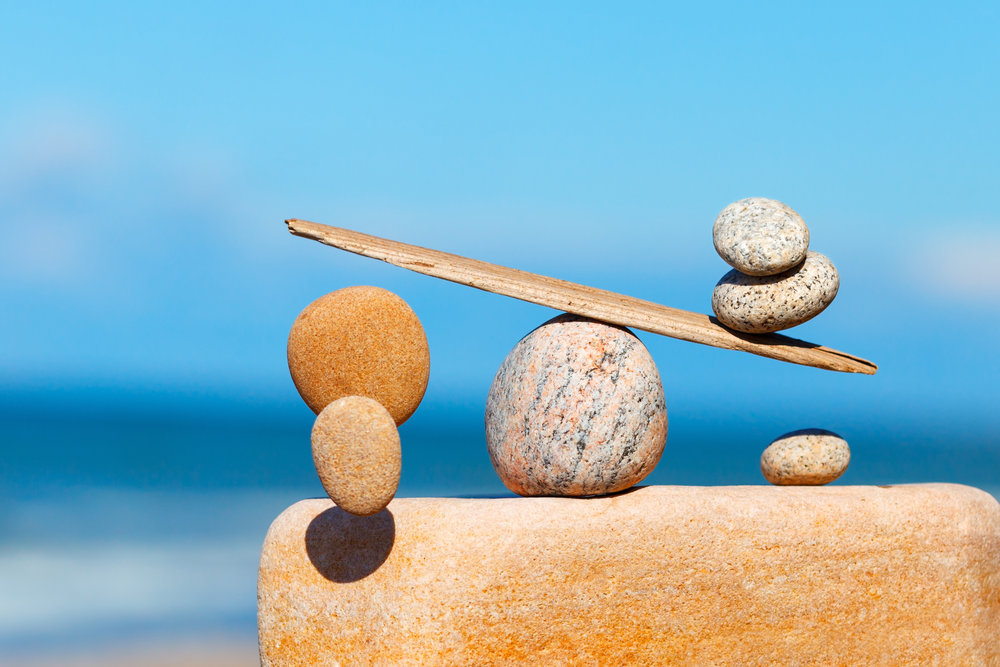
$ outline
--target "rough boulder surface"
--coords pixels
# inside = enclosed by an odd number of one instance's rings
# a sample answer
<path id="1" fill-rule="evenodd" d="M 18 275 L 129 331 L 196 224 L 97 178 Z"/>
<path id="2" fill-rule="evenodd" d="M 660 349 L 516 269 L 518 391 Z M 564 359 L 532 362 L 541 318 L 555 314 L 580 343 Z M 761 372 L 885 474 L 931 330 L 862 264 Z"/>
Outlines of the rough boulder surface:
<path id="1" fill-rule="evenodd" d="M 505 665 L 628 664 L 735 665 L 805 664 L 998 665 L 1000 655 L 1000 505 L 984 491 L 958 485 L 932 484 L 888 487 L 646 487 L 601 498 L 398 499 L 372 517 L 352 517 L 325 499 L 297 502 L 274 521 L 266 538 L 259 569 L 259 639 L 263 665 Z"/>

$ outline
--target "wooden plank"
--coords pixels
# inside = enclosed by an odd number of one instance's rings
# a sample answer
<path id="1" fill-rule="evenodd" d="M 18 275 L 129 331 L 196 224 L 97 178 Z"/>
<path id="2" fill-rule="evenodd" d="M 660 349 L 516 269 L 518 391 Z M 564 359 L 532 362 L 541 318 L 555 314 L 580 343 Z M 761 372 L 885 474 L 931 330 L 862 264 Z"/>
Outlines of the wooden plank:
<path id="1" fill-rule="evenodd" d="M 746 352 L 778 360 L 835 371 L 874 374 L 878 369 L 874 363 L 849 354 L 778 334 L 745 334 L 724 328 L 714 317 L 669 307 L 613 292 L 370 235 L 351 230 L 290 218 L 286 223 L 292 234 L 357 254 L 376 259 L 423 274 L 575 314 L 670 337 L 720 348 Z"/>

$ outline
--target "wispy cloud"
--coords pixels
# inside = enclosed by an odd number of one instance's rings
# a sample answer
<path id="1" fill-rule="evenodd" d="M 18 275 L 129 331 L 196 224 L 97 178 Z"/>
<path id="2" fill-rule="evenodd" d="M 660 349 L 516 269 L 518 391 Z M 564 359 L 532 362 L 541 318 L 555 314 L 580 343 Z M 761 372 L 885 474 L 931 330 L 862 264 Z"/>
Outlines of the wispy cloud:
<path id="1" fill-rule="evenodd" d="M 41 213 L 31 216 L 24 216 L 4 232 L 5 242 L 0 248 L 0 275 L 6 280 L 14 280 L 26 287 L 48 288 L 69 285 L 77 281 L 85 281 L 95 267 L 88 257 L 88 241 L 75 221 L 62 216 Z"/>
<path id="2" fill-rule="evenodd" d="M 152 286 L 156 266 L 175 265 L 199 253 L 191 250 L 207 243 L 225 264 L 226 254 L 213 231 L 232 225 L 245 210 L 236 204 L 250 198 L 236 193 L 234 160 L 219 150 L 158 151 L 125 130 L 115 131 L 94 112 L 69 112 L 73 105 L 40 109 L 17 115 L 0 126 L 0 152 L 9 158 L 0 163 L 0 202 L 4 238 L 0 246 L 0 274 L 6 291 L 61 290 L 69 295 L 97 289 L 100 298 L 107 298 L 138 285 Z"/>
<path id="3" fill-rule="evenodd" d="M 88 231 L 99 218 L 93 203 L 101 198 L 111 178 L 115 151 L 110 132 L 91 114 L 73 114 L 58 108 L 34 108 L 17 116 L 0 127 L 0 152 L 6 157 L 0 164 L 0 208 L 3 212 L 3 241 L 0 245 L 0 274 L 6 287 L 22 290 L 61 288 L 86 285 L 98 266 Z"/>
<path id="4" fill-rule="evenodd" d="M 12 157 L 0 164 L 0 199 L 6 242 L 0 245 L 0 274 L 9 290 L 58 289 L 87 298 L 98 293 L 107 300 L 141 287 L 157 292 L 173 288 L 175 298 L 183 284 L 163 282 L 155 273 L 189 268 L 254 284 L 290 270 L 328 276 L 331 263 L 302 264 L 302 257 L 314 254 L 304 241 L 289 242 L 280 221 L 287 216 L 300 216 L 563 277 L 585 279 L 581 274 L 617 270 L 658 273 L 667 265 L 675 269 L 717 262 L 708 238 L 712 214 L 707 214 L 703 227 L 666 224 L 651 213 L 643 219 L 607 219 L 607 213 L 591 212 L 569 203 L 553 209 L 550 203 L 526 208 L 524 203 L 485 209 L 481 203 L 378 200 L 344 191 L 334 183 L 328 192 L 302 194 L 257 183 L 237 154 L 223 146 L 179 141 L 167 146 L 114 124 L 94 111 L 74 111 L 79 105 L 66 103 L 49 108 L 42 105 L 0 123 L 0 153 Z"/>
<path id="5" fill-rule="evenodd" d="M 78 180 L 84 177 L 90 181 L 107 173 L 119 155 L 120 150 L 109 124 L 103 121 L 99 113 L 79 110 L 76 105 L 65 103 L 57 104 L 50 103 L 24 108 L 0 126 L 0 143 L 6 159 L 0 164 L 0 188 L 9 196 L 20 188 L 32 187 L 40 180 L 63 176 Z"/>
<path id="6" fill-rule="evenodd" d="M 907 278 L 922 286 L 928 293 L 963 302 L 1000 302 L 1000 225 L 957 225 L 953 224 L 926 231 L 916 238 L 910 248 L 905 250 L 904 263 Z"/>

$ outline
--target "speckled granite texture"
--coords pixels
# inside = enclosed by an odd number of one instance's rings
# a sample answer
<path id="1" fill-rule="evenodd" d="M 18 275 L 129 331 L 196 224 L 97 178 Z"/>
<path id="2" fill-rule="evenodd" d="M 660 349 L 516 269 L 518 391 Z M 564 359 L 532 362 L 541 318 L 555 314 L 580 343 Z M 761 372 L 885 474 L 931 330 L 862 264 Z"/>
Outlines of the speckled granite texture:
<path id="1" fill-rule="evenodd" d="M 324 489 L 332 500 L 342 509 L 356 515 L 366 516 L 382 511 L 395 495 L 401 476 L 401 442 L 394 420 L 387 410 L 374 399 L 356 396 L 347 396 L 330 403 L 316 418 L 311 434 L 313 461 Z"/>
<path id="2" fill-rule="evenodd" d="M 850 450 L 847 442 L 837 434 L 823 429 L 802 429 L 785 434 L 774 440 L 764 451 L 761 458 L 761 469 L 764 476 L 771 484 L 782 485 L 820 485 L 829 483 L 840 477 L 847 468 L 850 461 Z"/>
<path id="3" fill-rule="evenodd" d="M 404 300 L 388 290 L 371 286 L 354 286 L 337 290 L 321 297 L 306 307 L 294 322 L 288 338 L 287 355 L 290 374 L 303 400 L 317 414 L 331 402 L 344 396 L 359 395 L 375 399 L 385 406 L 398 425 L 410 417 L 421 402 L 429 379 L 430 355 L 425 333 L 417 316 Z"/>
<path id="4" fill-rule="evenodd" d="M 809 232 L 805 223 L 798 214 L 784 203 L 765 198 L 753 197 L 732 203 L 720 212 L 713 227 L 713 241 L 716 249 L 721 258 L 736 269 L 748 275 L 762 276 L 780 273 L 796 266 L 805 258 L 809 243 Z"/>
<path id="5" fill-rule="evenodd" d="M 667 435 L 667 415 L 661 379 L 653 359 L 641 341 L 627 329 L 564 314 L 545 323 L 520 340 L 500 366 L 488 394 L 485 416 L 487 449 L 495 469 L 507 488 L 521 495 L 583 496 L 610 493 L 635 485 L 652 471 L 662 455 Z"/>
<path id="6" fill-rule="evenodd" d="M 263 666 L 305 665 L 999 665 L 1000 654 L 1000 505 L 985 492 L 962 486 L 937 484 L 890 487 L 648 487 L 601 498 L 395 499 L 385 511 L 366 519 L 349 516 L 324 499 L 299 502 L 284 512 L 268 530 L 260 562 L 258 594 L 259 641 Z"/>
<path id="7" fill-rule="evenodd" d="M 765 333 L 778 331 L 798 325 L 816 316 L 832 303 L 839 288 L 839 274 L 830 260 L 820 253 L 810 251 L 802 264 L 786 272 L 771 276 L 755 277 L 733 270 L 724 275 L 713 291 L 712 308 L 720 322 L 731 329 L 747 333 Z"/>

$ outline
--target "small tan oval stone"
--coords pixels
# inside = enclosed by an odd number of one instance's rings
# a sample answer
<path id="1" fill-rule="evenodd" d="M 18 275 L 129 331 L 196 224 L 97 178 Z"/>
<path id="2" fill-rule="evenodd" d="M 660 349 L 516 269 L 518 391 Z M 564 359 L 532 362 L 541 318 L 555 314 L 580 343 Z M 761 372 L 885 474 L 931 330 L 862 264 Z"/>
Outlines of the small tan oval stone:
<path id="1" fill-rule="evenodd" d="M 841 476 L 847 468 L 850 461 L 850 452 L 847 442 L 837 434 L 823 429 L 804 429 L 784 434 L 772 442 L 764 451 L 761 458 L 761 469 L 764 476 L 770 483 L 777 485 L 821 485 L 829 483 Z"/>
<path id="2" fill-rule="evenodd" d="M 317 414 L 331 402 L 345 396 L 355 395 L 373 398 L 384 406 L 399 425 L 411 416 L 422 400 L 429 379 L 430 357 L 426 336 L 418 317 L 403 299 L 388 290 L 370 286 L 354 286 L 335 291 L 317 299 L 300 313 L 290 331 L 287 350 L 289 370 L 296 387 L 305 402 Z"/>
<path id="3" fill-rule="evenodd" d="M 334 401 L 321 411 L 315 421 L 311 437 L 314 464 L 323 486 L 332 501 L 345 511 L 358 516 L 368 516 L 383 510 L 396 494 L 401 474 L 401 444 L 395 422 L 387 410 L 375 400 L 359 396 L 347 396 Z"/>
<path id="4" fill-rule="evenodd" d="M 809 251 L 803 263 L 792 269 L 773 276 L 748 276 L 736 270 L 729 271 L 718 283 L 713 291 L 712 307 L 719 321 L 728 328 L 747 333 L 766 333 L 778 331 L 798 325 L 816 316 L 832 303 L 839 289 L 839 274 L 830 260 L 820 253 Z"/>

